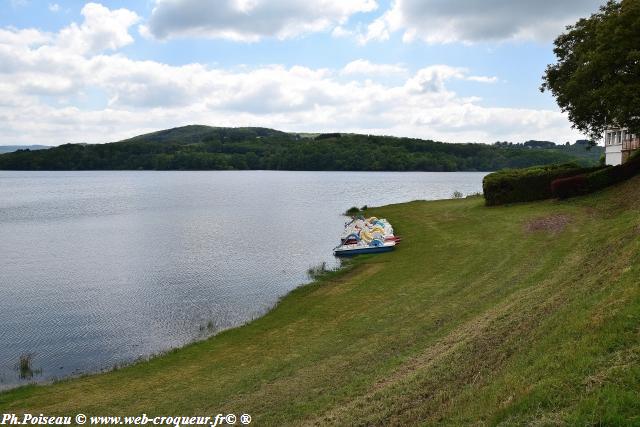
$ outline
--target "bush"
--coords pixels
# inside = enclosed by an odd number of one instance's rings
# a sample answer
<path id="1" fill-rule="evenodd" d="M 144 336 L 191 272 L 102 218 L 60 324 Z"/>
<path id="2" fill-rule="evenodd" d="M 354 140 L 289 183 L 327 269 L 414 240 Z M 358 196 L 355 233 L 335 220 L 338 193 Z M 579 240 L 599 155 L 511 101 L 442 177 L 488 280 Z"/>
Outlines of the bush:
<path id="1" fill-rule="evenodd" d="M 572 196 L 580 194 L 585 194 L 588 192 L 587 179 L 585 175 L 572 176 L 572 177 L 556 179 L 551 184 L 551 191 L 554 197 L 565 199 Z"/>
<path id="2" fill-rule="evenodd" d="M 347 215 L 355 215 L 361 212 L 359 208 L 355 206 L 354 206 L 350 208 L 344 213 Z"/>
<path id="3" fill-rule="evenodd" d="M 552 182 L 552 192 L 553 196 L 561 199 L 591 193 L 603 189 L 631 178 L 640 173 L 640 152 L 637 152 L 626 162 L 618 166 L 612 166 L 597 170 L 590 173 L 563 179 L 557 179 Z"/>
<path id="4" fill-rule="evenodd" d="M 490 206 L 509 203 L 533 201 L 547 199 L 552 197 L 551 184 L 554 180 L 592 172 L 600 168 L 584 168 L 574 163 L 567 163 L 558 165 L 540 166 L 522 169 L 510 169 L 497 172 L 487 175 L 483 181 L 483 188 L 486 204 Z"/>

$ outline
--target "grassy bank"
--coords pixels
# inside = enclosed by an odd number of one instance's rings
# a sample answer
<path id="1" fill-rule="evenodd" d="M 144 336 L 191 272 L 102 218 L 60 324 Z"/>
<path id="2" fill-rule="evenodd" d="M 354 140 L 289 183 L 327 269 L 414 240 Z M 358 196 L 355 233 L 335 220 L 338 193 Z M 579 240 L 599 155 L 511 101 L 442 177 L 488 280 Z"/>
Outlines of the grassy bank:
<path id="1" fill-rule="evenodd" d="M 395 253 L 357 259 L 350 269 L 294 291 L 272 312 L 251 324 L 172 353 L 119 371 L 43 386 L 31 386 L 0 394 L 0 412 L 60 414 L 121 414 L 194 415 L 224 413 L 250 413 L 258 425 L 340 424 L 394 424 L 439 423 L 640 424 L 640 178 L 605 192 L 567 202 L 541 202 L 488 209 L 481 198 L 433 202 L 416 202 L 377 209 L 372 214 L 389 218 L 404 241 Z"/>

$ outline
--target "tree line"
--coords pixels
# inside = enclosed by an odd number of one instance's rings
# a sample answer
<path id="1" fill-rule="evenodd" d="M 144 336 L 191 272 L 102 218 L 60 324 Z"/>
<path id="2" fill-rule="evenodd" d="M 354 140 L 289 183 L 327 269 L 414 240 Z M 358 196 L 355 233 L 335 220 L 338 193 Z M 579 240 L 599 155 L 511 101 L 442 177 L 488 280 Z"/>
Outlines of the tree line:
<path id="1" fill-rule="evenodd" d="M 569 149 L 564 146 L 533 150 L 526 147 L 515 149 L 497 145 L 475 144 L 451 144 L 428 140 L 352 134 L 328 134 L 308 137 L 260 128 L 212 128 L 201 126 L 188 126 L 154 133 L 118 142 L 103 144 L 67 144 L 44 151 L 23 150 L 12 153 L 0 155 L 0 169 L 9 170 L 241 170 L 380 171 L 486 171 L 572 161 L 588 164 L 596 164 L 601 153 L 594 151 Z"/>

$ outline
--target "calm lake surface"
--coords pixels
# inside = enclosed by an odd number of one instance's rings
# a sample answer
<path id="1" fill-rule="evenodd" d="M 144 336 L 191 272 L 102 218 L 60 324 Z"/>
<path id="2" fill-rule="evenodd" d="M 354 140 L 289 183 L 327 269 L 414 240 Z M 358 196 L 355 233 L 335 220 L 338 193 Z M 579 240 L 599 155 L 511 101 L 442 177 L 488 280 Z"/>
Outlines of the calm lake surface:
<path id="1" fill-rule="evenodd" d="M 456 189 L 466 194 L 480 192 L 483 173 L 377 173 L 229 171 L 196 172 L 0 172 L 0 389 L 103 369 L 168 350 L 263 315 L 287 292 L 308 281 L 307 269 L 325 262 L 332 268 L 339 264 L 332 254 L 346 219 L 340 214 L 352 206 L 375 206 L 421 199 L 448 199 Z M 17 362 L 23 354 L 32 354 L 33 378 L 21 380 Z"/>

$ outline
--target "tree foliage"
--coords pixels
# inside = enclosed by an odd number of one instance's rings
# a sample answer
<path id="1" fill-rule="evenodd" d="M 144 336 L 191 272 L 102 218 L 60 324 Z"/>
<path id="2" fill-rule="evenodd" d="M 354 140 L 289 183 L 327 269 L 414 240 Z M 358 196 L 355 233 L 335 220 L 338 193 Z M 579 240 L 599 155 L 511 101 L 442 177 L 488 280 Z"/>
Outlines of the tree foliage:
<path id="1" fill-rule="evenodd" d="M 23 150 L 0 156 L 0 169 L 28 170 L 225 170 L 229 169 L 374 171 L 487 171 L 577 160 L 585 164 L 596 164 L 600 154 L 596 152 L 589 153 L 580 145 L 535 147 L 509 143 L 493 145 L 479 144 L 450 144 L 428 140 L 352 134 L 322 134 L 313 138 L 262 128 L 217 128 L 202 126 L 187 126 L 140 136 L 123 141 L 104 144 L 67 144 L 47 150 L 35 151 Z"/>
<path id="2" fill-rule="evenodd" d="M 611 0 L 592 16 L 579 21 L 556 39 L 554 51 L 558 60 L 556 64 L 549 65 L 543 77 L 542 91 L 548 90 L 553 94 L 562 110 L 568 113 L 570 119 L 576 128 L 598 140 L 607 127 L 626 127 L 635 133 L 640 133 L 640 0 L 623 0 L 619 2 Z"/>

